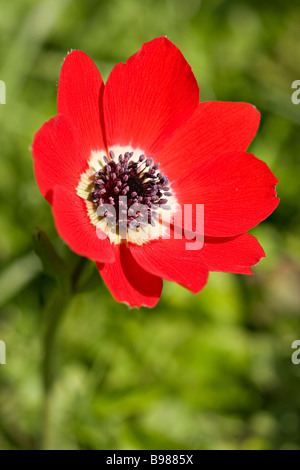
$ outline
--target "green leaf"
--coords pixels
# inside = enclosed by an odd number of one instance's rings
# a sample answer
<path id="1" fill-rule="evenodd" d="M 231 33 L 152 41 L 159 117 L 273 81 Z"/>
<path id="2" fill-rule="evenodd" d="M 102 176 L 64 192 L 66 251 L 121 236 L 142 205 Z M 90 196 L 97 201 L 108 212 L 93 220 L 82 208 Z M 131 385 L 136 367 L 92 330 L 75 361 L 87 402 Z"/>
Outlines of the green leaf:
<path id="1" fill-rule="evenodd" d="M 46 234 L 39 227 L 33 234 L 33 241 L 34 249 L 36 253 L 39 257 L 42 263 L 43 267 L 45 273 L 56 280 L 62 289 L 70 290 L 70 273 L 68 268 L 62 259 L 57 253 L 52 243 Z"/>
<path id="2" fill-rule="evenodd" d="M 41 270 L 41 264 L 35 253 L 33 251 L 20 258 L 18 258 L 0 272 L 0 307 L 6 304 L 9 300 L 13 298 L 27 285 L 34 279 L 37 277 Z"/>

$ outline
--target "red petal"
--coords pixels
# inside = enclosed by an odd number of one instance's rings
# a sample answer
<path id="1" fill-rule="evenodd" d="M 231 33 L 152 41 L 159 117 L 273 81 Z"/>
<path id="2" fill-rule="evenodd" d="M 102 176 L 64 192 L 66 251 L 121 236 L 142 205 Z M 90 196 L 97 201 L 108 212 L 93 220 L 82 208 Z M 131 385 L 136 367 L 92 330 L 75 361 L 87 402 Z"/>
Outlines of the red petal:
<path id="1" fill-rule="evenodd" d="M 256 238 L 249 234 L 244 234 L 234 238 L 227 238 L 205 240 L 204 245 L 201 251 L 201 254 L 207 265 L 210 271 L 216 271 L 237 273 L 244 274 L 252 274 L 250 267 L 256 265 L 265 254 L 262 248 Z"/>
<path id="2" fill-rule="evenodd" d="M 97 261 L 106 262 L 113 262 L 115 258 L 111 243 L 108 238 L 103 239 L 99 239 L 96 232 L 96 227 L 92 224 L 87 213 L 85 201 L 75 194 L 57 185 L 54 190 L 53 203 L 53 211 L 56 227 L 59 234 L 69 246 L 74 251 L 80 255 Z"/>
<path id="3" fill-rule="evenodd" d="M 130 244 L 130 250 L 136 261 L 148 271 L 167 280 L 178 283 L 186 287 L 195 293 L 199 292 L 206 284 L 208 276 L 208 269 L 201 255 L 202 250 L 192 251 L 187 251 L 186 246 L 187 240 L 183 238 L 179 240 L 170 239 L 161 240 L 163 239 L 154 240 L 141 246 L 134 244 Z"/>
<path id="4" fill-rule="evenodd" d="M 52 191 L 55 185 L 60 185 L 74 192 L 79 180 L 80 176 L 86 167 L 87 163 L 83 155 L 79 144 L 76 139 L 74 131 L 69 122 L 64 116 L 58 115 L 46 122 L 36 134 L 34 140 L 32 149 L 34 160 L 34 167 L 36 179 L 40 190 L 44 197 L 51 203 L 52 201 Z"/>
<path id="5" fill-rule="evenodd" d="M 181 205 L 188 204 L 204 204 L 204 236 L 229 237 L 244 233 L 259 223 L 271 214 L 278 205 L 279 200 L 276 196 L 275 187 L 278 181 L 269 169 L 266 164 L 251 154 L 240 152 L 233 152 L 218 156 L 188 167 L 185 172 L 178 176 L 177 180 L 172 180 L 172 187 Z M 194 215 L 196 210 L 194 206 Z"/>
<path id="6" fill-rule="evenodd" d="M 97 263 L 98 268 L 104 280 L 111 292 L 113 296 L 117 301 L 126 303 L 133 307 L 137 307 L 146 306 L 151 308 L 156 305 L 160 297 L 163 285 L 162 280 L 146 271 L 136 263 L 129 250 L 125 245 L 114 246 L 115 249 L 116 263 L 106 264 Z"/>
<path id="7" fill-rule="evenodd" d="M 164 37 L 160 37 L 146 44 L 124 64 L 118 64 L 111 73 L 105 86 L 104 99 L 105 130 L 108 146 L 119 145 L 130 145 L 134 148 L 140 148 L 148 154 L 159 151 L 174 132 L 178 128 L 193 114 L 199 104 L 199 88 L 190 67 L 177 47 Z"/>
<path id="8" fill-rule="evenodd" d="M 189 167 L 194 164 L 198 166 L 208 159 L 224 153 L 235 151 L 245 151 L 254 137 L 258 128 L 260 119 L 260 114 L 255 107 L 248 103 L 218 102 L 204 102 L 199 104 L 196 111 L 188 122 L 177 131 L 172 139 L 158 156 L 170 179 L 176 178 L 181 171 L 186 171 L 187 158 Z"/>
<path id="9" fill-rule="evenodd" d="M 104 150 L 106 147 L 104 141 L 101 123 L 100 108 L 102 110 L 102 98 L 104 89 L 104 85 L 99 71 L 93 62 L 87 55 L 80 51 L 73 51 L 67 55 L 63 64 L 60 76 L 58 88 L 57 108 L 59 113 L 67 116 L 75 128 L 82 145 L 84 153 L 84 157 L 88 160 L 92 150 Z"/>

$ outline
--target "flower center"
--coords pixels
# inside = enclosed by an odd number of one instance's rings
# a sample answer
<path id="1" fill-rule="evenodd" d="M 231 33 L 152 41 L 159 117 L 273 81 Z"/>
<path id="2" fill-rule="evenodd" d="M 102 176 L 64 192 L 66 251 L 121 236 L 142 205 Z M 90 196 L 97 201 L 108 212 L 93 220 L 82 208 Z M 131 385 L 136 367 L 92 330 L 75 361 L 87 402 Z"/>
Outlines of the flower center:
<path id="1" fill-rule="evenodd" d="M 122 227 L 135 230 L 141 227 L 145 227 L 149 224 L 155 227 L 155 220 L 159 218 L 158 209 L 170 210 L 172 208 L 168 204 L 168 199 L 173 195 L 170 191 L 169 182 L 167 177 L 158 171 L 159 163 L 154 164 L 152 158 L 146 158 L 143 153 L 137 158 L 133 152 L 126 152 L 116 157 L 113 151 L 110 151 L 109 158 L 106 156 L 102 157 L 105 165 L 93 174 L 93 185 L 89 198 L 97 208 L 97 215 L 106 218 L 109 224 L 114 223 L 119 229 Z"/>

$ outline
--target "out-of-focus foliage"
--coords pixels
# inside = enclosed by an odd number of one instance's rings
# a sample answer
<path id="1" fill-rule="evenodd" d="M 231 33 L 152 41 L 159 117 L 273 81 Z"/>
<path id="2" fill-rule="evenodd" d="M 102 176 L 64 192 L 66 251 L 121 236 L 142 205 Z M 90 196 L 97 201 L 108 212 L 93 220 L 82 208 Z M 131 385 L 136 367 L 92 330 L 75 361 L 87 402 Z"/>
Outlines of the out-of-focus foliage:
<path id="1" fill-rule="evenodd" d="M 300 367 L 291 362 L 291 343 L 300 337 L 300 220 L 299 215 L 300 107 L 291 103 L 291 83 L 300 78 L 300 9 L 296 2 L 182 0 L 42 0 L 0 0 L 0 79 L 6 82 L 6 105 L 0 105 L 0 262 L 0 339 L 7 343 L 6 365 L 0 365 L 0 449 L 35 449 L 41 446 L 68 449 L 300 449 Z M 196 296 L 176 285 L 165 283 L 162 299 L 155 309 L 130 310 L 112 299 L 92 262 L 88 262 L 58 326 L 58 333 L 51 347 L 52 387 L 45 392 L 45 349 L 47 345 L 47 315 L 45 302 L 61 288 L 45 273 L 33 249 L 32 235 L 37 225 L 47 233 L 59 254 L 75 277 L 79 258 L 66 247 L 56 234 L 50 208 L 39 192 L 34 179 L 30 150 L 33 135 L 43 122 L 56 113 L 56 91 L 60 68 L 67 51 L 80 48 L 93 58 L 105 79 L 115 64 L 124 61 L 147 41 L 166 34 L 181 50 L 193 69 L 200 87 L 202 100 L 249 101 L 262 112 L 261 128 L 249 150 L 267 162 L 280 181 L 278 188 L 281 204 L 275 213 L 252 232 L 263 245 L 267 256 L 254 270 L 255 276 L 213 273 L 206 288 Z"/>

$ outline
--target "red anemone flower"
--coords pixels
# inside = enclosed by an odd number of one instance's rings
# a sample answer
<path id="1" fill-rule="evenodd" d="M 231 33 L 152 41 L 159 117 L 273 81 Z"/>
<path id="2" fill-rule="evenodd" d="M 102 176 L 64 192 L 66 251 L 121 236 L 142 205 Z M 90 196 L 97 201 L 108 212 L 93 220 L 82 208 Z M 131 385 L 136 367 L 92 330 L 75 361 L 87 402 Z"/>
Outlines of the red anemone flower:
<path id="1" fill-rule="evenodd" d="M 35 136 L 33 147 L 35 175 L 40 191 L 51 205 L 58 232 L 72 250 L 95 261 L 104 280 L 115 299 L 133 306 L 154 306 L 160 298 L 163 279 L 181 284 L 196 294 L 206 285 L 209 271 L 216 271 L 251 274 L 251 269 L 265 254 L 255 237 L 246 232 L 270 215 L 278 204 L 275 187 L 278 182 L 265 163 L 246 151 L 258 128 L 260 116 L 255 107 L 246 103 L 214 102 L 199 102 L 199 88 L 190 67 L 179 50 L 165 36 L 148 42 L 125 63 L 121 63 L 114 67 L 105 85 L 98 70 L 90 58 L 81 51 L 73 51 L 67 55 L 62 67 L 58 89 L 58 114 L 43 125 Z M 192 234 L 202 236 L 201 250 L 188 246 Z M 196 217 L 185 216 L 184 207 L 195 209 Z M 183 230 L 185 225 L 178 215 L 188 222 L 189 230 L 180 235 L 178 227 Z M 202 212 L 196 212 L 196 206 L 204 207 L 204 226 Z M 168 214 L 170 226 L 166 224 L 164 214 Z"/>

